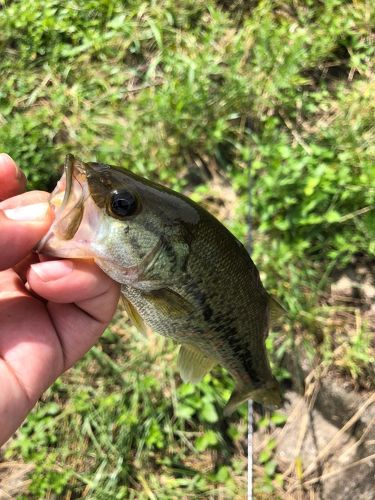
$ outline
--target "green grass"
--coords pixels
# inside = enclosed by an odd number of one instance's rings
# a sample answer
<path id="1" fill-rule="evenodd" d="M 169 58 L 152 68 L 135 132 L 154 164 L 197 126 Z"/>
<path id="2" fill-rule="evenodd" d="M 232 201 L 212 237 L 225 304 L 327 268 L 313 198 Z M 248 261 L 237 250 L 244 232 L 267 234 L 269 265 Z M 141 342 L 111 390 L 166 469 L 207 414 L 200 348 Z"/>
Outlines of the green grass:
<path id="1" fill-rule="evenodd" d="M 358 385 L 369 387 L 371 352 L 368 324 L 356 333 L 328 321 L 334 311 L 326 304 L 332 270 L 345 267 L 356 256 L 375 257 L 374 124 L 375 101 L 374 58 L 374 9 L 371 1 L 242 1 L 196 0 L 59 2 L 55 0 L 29 2 L 0 1 L 0 148 L 12 155 L 27 172 L 30 188 L 51 189 L 67 151 L 85 159 L 125 166 L 135 172 L 185 192 L 215 210 L 230 229 L 244 242 L 247 233 L 249 164 L 251 168 L 251 211 L 254 236 L 253 255 L 268 289 L 282 300 L 290 313 L 281 332 L 273 333 L 268 341 L 276 372 L 281 381 L 290 376 L 280 364 L 286 350 L 292 351 L 296 342 L 307 356 L 318 358 Z M 50 495 L 87 494 L 92 498 L 154 498 L 213 498 L 216 491 L 226 498 L 241 497 L 245 490 L 245 406 L 231 418 L 224 434 L 217 414 L 229 395 L 232 381 L 221 369 L 206 377 L 196 390 L 181 382 L 175 371 L 175 349 L 159 338 L 148 349 L 134 331 L 116 321 L 95 350 L 50 389 L 19 433 L 8 454 L 37 464 L 29 489 L 35 499 Z M 271 446 L 260 458 L 266 472 L 258 490 L 270 494 L 279 480 Z M 217 180 L 234 198 L 212 194 Z M 126 343 L 115 335 L 120 330 L 126 337 Z"/>
<path id="2" fill-rule="evenodd" d="M 34 461 L 36 467 L 29 490 L 39 499 L 52 491 L 57 494 L 71 492 L 80 496 L 87 488 L 97 498 L 149 498 L 149 490 L 159 498 L 170 498 L 173 491 L 180 497 L 208 494 L 214 488 L 230 496 L 244 489 L 244 460 L 228 451 L 228 462 L 215 469 L 214 450 L 225 445 L 218 431 L 218 410 L 223 403 L 222 396 L 229 396 L 229 392 L 215 376 L 206 376 L 196 389 L 192 385 L 179 383 L 173 365 L 174 351 L 164 339 L 156 338 L 147 348 L 137 332 L 118 318 L 111 331 L 107 330 L 101 341 L 76 368 L 56 382 L 22 428 L 17 439 L 8 450 L 9 457 L 20 453 L 24 459 Z M 237 417 L 227 429 L 238 454 L 246 429 Z"/>

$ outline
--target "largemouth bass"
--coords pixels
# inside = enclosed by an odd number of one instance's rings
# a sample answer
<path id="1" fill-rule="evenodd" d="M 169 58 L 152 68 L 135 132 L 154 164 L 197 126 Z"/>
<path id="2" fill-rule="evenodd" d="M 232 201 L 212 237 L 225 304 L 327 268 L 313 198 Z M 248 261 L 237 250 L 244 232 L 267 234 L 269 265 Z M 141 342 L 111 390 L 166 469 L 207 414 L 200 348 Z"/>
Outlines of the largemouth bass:
<path id="1" fill-rule="evenodd" d="M 181 377 L 185 381 L 196 383 L 216 364 L 224 366 L 234 377 L 237 384 L 225 409 L 226 414 L 231 413 L 236 406 L 247 399 L 252 399 L 262 404 L 279 406 L 281 402 L 279 386 L 272 374 L 266 351 L 265 344 L 272 316 L 280 311 L 280 306 L 271 298 L 262 285 L 257 269 L 243 246 L 214 216 L 186 197 L 123 169 L 99 163 L 85 163 L 68 154 L 63 175 L 50 197 L 50 203 L 55 213 L 55 219 L 49 231 L 39 245 L 39 251 L 58 257 L 94 259 L 98 266 L 114 280 L 120 283 L 128 315 L 138 329 L 144 333 L 148 328 L 181 344 L 177 361 Z"/>

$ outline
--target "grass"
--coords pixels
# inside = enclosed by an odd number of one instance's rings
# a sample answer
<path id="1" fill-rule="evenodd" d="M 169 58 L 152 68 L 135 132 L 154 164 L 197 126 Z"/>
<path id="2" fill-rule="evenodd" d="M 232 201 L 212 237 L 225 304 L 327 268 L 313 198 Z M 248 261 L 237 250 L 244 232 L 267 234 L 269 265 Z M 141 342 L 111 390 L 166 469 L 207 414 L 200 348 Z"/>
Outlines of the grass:
<path id="1" fill-rule="evenodd" d="M 37 497 L 46 495 L 52 491 L 57 494 L 70 492 L 81 496 L 86 490 L 94 493 L 97 498 L 149 498 L 149 491 L 154 492 L 158 498 L 170 498 L 173 490 L 179 492 L 179 497 L 208 494 L 213 488 L 231 497 L 245 488 L 244 460 L 242 448 L 245 424 L 237 418 L 227 427 L 233 449 L 227 463 L 215 468 L 215 449 L 225 444 L 218 431 L 218 409 L 223 403 L 222 396 L 230 394 L 218 377 L 208 376 L 195 388 L 190 384 L 178 383 L 173 365 L 174 351 L 163 338 L 153 339 L 147 349 L 134 328 L 124 325 L 124 319 L 119 317 L 111 329 L 106 332 L 101 341 L 76 368 L 57 381 L 20 431 L 18 438 L 8 450 L 7 454 L 21 453 L 25 460 L 32 460 L 37 464 L 29 490 Z"/>
<path id="2" fill-rule="evenodd" d="M 238 2 L 192 0 L 63 2 L 37 0 L 33 2 L 0 1 L 0 73 L 0 149 L 9 152 L 27 172 L 30 188 L 51 189 L 67 151 L 85 159 L 126 166 L 135 172 L 185 192 L 214 211 L 240 239 L 247 240 L 249 210 L 249 168 L 251 164 L 251 211 L 253 231 L 253 255 L 268 289 L 286 305 L 290 315 L 280 332 L 272 332 L 268 342 L 276 373 L 281 381 L 291 379 L 282 359 L 296 348 L 313 363 L 324 361 L 336 375 L 352 381 L 355 388 L 371 387 L 371 329 L 360 308 L 330 303 L 329 288 L 333 270 L 343 269 L 355 259 L 375 258 L 374 122 L 374 9 L 370 1 L 280 1 Z M 96 348 L 47 392 L 6 453 L 35 464 L 28 492 L 37 499 L 51 495 L 98 498 L 234 498 L 243 496 L 246 486 L 246 410 L 244 406 L 221 428 L 218 413 L 233 384 L 222 370 L 213 371 L 196 389 L 181 382 L 175 371 L 175 347 L 161 339 L 151 340 L 148 349 L 136 333 L 117 318 Z M 271 443 L 260 458 L 262 475 L 257 494 L 270 494 L 283 488 Z"/>

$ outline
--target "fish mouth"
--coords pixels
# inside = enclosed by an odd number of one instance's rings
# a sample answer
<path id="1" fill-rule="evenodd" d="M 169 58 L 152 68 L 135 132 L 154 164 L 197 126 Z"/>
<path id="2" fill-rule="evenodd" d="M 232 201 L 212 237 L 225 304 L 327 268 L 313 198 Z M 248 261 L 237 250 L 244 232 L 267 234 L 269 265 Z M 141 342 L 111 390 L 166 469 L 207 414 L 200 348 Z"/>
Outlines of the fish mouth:
<path id="1" fill-rule="evenodd" d="M 100 223 L 106 212 L 108 195 L 114 187 L 118 181 L 118 176 L 123 176 L 121 169 L 100 163 L 92 162 L 86 163 L 75 158 L 72 154 L 68 154 L 65 160 L 63 174 L 49 198 L 49 204 L 54 214 L 54 221 L 49 230 L 39 243 L 35 250 L 53 256 L 65 258 L 94 258 L 94 249 L 100 227 Z"/>
<path id="2" fill-rule="evenodd" d="M 54 214 L 54 221 L 47 233 L 38 244 L 36 251 L 46 253 L 50 255 L 62 257 L 72 256 L 77 257 L 87 257 L 87 248 L 84 253 L 79 247 L 81 243 L 86 243 L 82 233 L 79 240 L 69 245 L 69 241 L 74 239 L 78 231 L 82 232 L 82 221 L 89 205 L 93 204 L 89 202 L 90 196 L 90 191 L 88 181 L 88 165 L 76 159 L 72 154 L 66 156 L 64 167 L 64 172 L 56 187 L 51 194 L 49 200 L 49 204 Z M 92 222 L 93 217 L 91 214 L 89 222 Z M 72 255 L 72 249 L 74 245 L 74 255 Z"/>
<path id="3" fill-rule="evenodd" d="M 62 211 L 67 206 L 72 189 L 73 185 L 73 176 L 75 159 L 72 154 L 68 154 L 65 159 L 64 168 L 65 182 L 65 186 L 64 197 L 62 202 L 61 209 Z"/>

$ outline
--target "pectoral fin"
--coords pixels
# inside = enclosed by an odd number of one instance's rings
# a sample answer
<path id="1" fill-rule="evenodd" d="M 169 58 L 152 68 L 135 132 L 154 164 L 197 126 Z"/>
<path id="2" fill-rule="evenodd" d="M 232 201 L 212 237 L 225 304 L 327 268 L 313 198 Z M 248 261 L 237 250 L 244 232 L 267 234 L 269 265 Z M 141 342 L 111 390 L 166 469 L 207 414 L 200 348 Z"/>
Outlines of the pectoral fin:
<path id="1" fill-rule="evenodd" d="M 122 302 L 124 306 L 124 308 L 130 320 L 140 333 L 147 338 L 151 331 L 151 330 L 146 324 L 143 320 L 134 306 L 123 296 L 122 297 Z"/>
<path id="2" fill-rule="evenodd" d="M 190 382 L 194 384 L 200 381 L 206 373 L 208 373 L 217 362 L 216 360 L 208 357 L 198 349 L 190 345 L 185 344 L 180 347 L 177 363 L 181 377 L 184 382 Z"/>
<path id="3" fill-rule="evenodd" d="M 163 314 L 171 318 L 178 318 L 183 316 L 190 315 L 194 310 L 194 305 L 184 298 L 177 293 L 172 290 L 167 288 L 163 288 L 149 292 L 143 294 L 144 298 Z"/>

